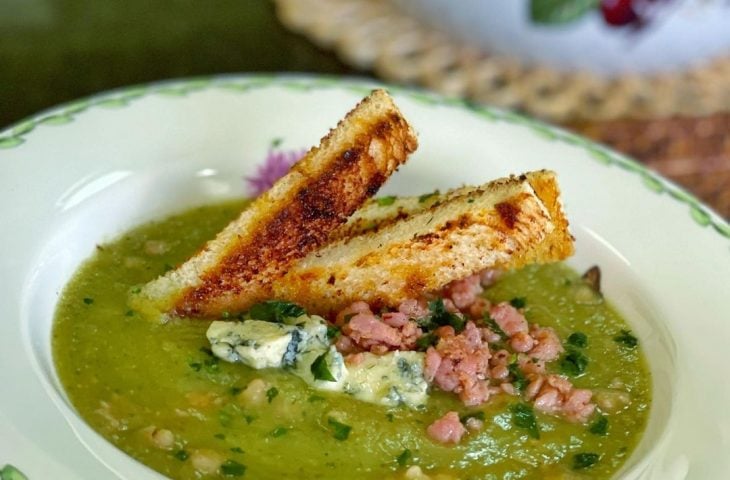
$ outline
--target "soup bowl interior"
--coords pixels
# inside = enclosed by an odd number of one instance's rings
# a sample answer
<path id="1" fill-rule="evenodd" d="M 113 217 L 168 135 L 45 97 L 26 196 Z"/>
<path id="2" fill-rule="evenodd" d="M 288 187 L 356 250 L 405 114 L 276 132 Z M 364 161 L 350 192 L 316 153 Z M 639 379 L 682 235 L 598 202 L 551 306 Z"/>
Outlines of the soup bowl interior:
<path id="1" fill-rule="evenodd" d="M 247 195 L 243 176 L 252 174 L 271 146 L 272 139 L 285 138 L 281 148 L 295 149 L 313 145 L 358 98 L 353 92 L 334 91 L 318 96 L 283 90 L 267 95 L 232 96 L 218 91 L 202 92 L 185 99 L 153 98 L 120 112 L 92 111 L 77 120 L 79 124 L 62 139 L 52 131 L 40 132 L 38 141 L 58 146 L 59 140 L 72 158 L 68 169 L 56 169 L 52 180 L 41 173 L 44 182 L 53 183 L 38 201 L 54 207 L 41 210 L 34 242 L 21 297 L 21 325 L 26 347 L 35 370 L 48 395 L 79 439 L 103 464 L 123 478 L 160 478 L 159 474 L 131 459 L 91 429 L 78 415 L 67 398 L 55 370 L 51 348 L 54 311 L 65 284 L 98 245 L 139 224 L 198 205 Z M 547 167 L 558 171 L 578 251 L 567 263 L 579 272 L 597 263 L 602 269 L 604 295 L 622 314 L 641 341 L 652 374 L 653 398 L 648 425 L 640 443 L 617 477 L 650 479 L 672 426 L 673 405 L 680 382 L 674 340 L 663 320 L 665 313 L 641 274 L 611 237 L 611 229 L 602 229 L 600 214 L 590 207 L 590 201 L 606 203 L 605 192 L 595 191 L 580 181 L 581 175 L 589 176 L 594 165 L 578 147 L 550 141 L 519 125 L 489 122 L 460 108 L 425 106 L 408 98 L 398 99 L 405 113 L 419 131 L 422 145 L 409 163 L 386 184 L 383 194 L 412 194 L 469 183 L 481 183 L 506 174 Z M 614 171 L 606 170 L 609 185 L 622 183 Z M 220 128 L 210 127 L 211 118 Z"/>

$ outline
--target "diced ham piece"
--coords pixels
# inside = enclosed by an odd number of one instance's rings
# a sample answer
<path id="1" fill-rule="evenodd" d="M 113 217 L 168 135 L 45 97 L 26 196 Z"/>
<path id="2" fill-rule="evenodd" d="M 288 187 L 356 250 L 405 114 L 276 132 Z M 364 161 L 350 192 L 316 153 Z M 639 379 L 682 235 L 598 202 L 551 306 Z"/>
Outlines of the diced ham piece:
<path id="1" fill-rule="evenodd" d="M 480 319 L 484 317 L 485 313 L 488 313 L 491 307 L 491 303 L 486 299 L 482 297 L 478 297 L 467 309 L 466 313 L 472 318 L 476 319 Z"/>
<path id="2" fill-rule="evenodd" d="M 398 311 L 404 314 L 411 319 L 417 319 L 422 318 L 430 314 L 428 306 L 426 302 L 422 300 L 410 299 L 405 299 L 398 307 Z"/>
<path id="3" fill-rule="evenodd" d="M 451 411 L 427 427 L 427 433 L 429 437 L 437 442 L 444 444 L 458 444 L 463 436 L 467 431 L 460 421 L 457 412 Z"/>
<path id="4" fill-rule="evenodd" d="M 552 361 L 557 359 L 564 350 L 558 336 L 552 328 L 546 327 L 533 326 L 530 333 L 535 342 L 535 346 L 527 353 L 529 357 L 547 361 Z"/>
<path id="5" fill-rule="evenodd" d="M 359 301 L 355 302 L 341 311 L 337 314 L 335 324 L 341 326 L 345 324 L 347 319 L 353 317 L 357 314 L 362 313 L 372 314 L 370 307 L 365 301 Z"/>
<path id="6" fill-rule="evenodd" d="M 480 278 L 481 285 L 486 288 L 494 284 L 502 274 L 502 270 L 492 269 L 486 269 L 479 274 Z"/>
<path id="7" fill-rule="evenodd" d="M 444 391 L 452 391 L 459 394 L 461 400 L 467 405 L 478 405 L 486 401 L 489 396 L 489 392 L 487 380 L 489 376 L 489 360 L 491 355 L 487 344 L 483 343 L 480 330 L 470 320 L 463 331 L 457 335 L 451 326 L 439 327 L 436 332 L 440 339 L 436 347 L 430 347 L 427 352 L 425 362 L 425 369 L 427 373 L 427 379 Z"/>
<path id="8" fill-rule="evenodd" d="M 366 348 L 379 344 L 383 344 L 391 346 L 396 346 L 400 344 L 400 336 L 398 330 L 383 322 L 371 313 L 358 313 L 343 327 L 342 332 L 349 337 L 356 343 Z"/>
<path id="9" fill-rule="evenodd" d="M 444 287 L 444 296 L 450 298 L 455 306 L 459 309 L 465 309 L 474 303 L 483 291 L 480 281 L 480 274 L 476 274 L 462 279 L 453 281 Z"/>
<path id="10" fill-rule="evenodd" d="M 592 393 L 590 390 L 582 389 L 575 389 L 566 395 L 563 407 L 563 413 L 568 420 L 576 422 L 585 423 L 595 410 L 595 405 L 591 403 Z"/>
<path id="11" fill-rule="evenodd" d="M 490 315 L 501 329 L 505 332 L 505 334 L 511 337 L 518 333 L 528 333 L 529 330 L 527 321 L 523 315 L 520 312 L 507 302 L 503 302 L 490 308 Z"/>
<path id="12" fill-rule="evenodd" d="M 406 314 L 399 312 L 388 312 L 383 314 L 382 315 L 382 321 L 388 325 L 396 328 L 400 328 L 407 324 L 409 320 L 408 316 Z"/>
<path id="13" fill-rule="evenodd" d="M 514 351 L 522 353 L 530 351 L 533 347 L 535 343 L 533 339 L 528 333 L 523 332 L 519 332 L 512 336 L 509 343 Z"/>

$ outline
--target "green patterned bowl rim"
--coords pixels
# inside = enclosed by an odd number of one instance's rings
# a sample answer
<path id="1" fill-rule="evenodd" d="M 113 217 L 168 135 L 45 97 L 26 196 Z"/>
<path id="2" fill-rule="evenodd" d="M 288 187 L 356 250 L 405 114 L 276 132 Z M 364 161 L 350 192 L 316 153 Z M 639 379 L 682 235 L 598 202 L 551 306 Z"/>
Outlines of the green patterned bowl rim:
<path id="1" fill-rule="evenodd" d="M 93 108 L 117 109 L 123 108 L 144 97 L 152 95 L 179 97 L 210 89 L 222 89 L 234 92 L 244 92 L 273 86 L 290 90 L 306 91 L 336 89 L 348 91 L 364 96 L 377 86 L 382 86 L 393 93 L 427 105 L 454 107 L 467 110 L 491 122 L 502 122 L 523 126 L 544 138 L 581 148 L 597 162 L 605 166 L 615 166 L 640 177 L 645 187 L 657 194 L 666 194 L 671 198 L 686 205 L 691 217 L 699 227 L 711 228 L 723 237 L 730 240 L 730 223 L 687 191 L 636 161 L 609 148 L 555 126 L 506 110 L 478 104 L 458 98 L 452 98 L 414 88 L 380 83 L 373 80 L 314 75 L 268 74 L 241 74 L 237 75 L 218 75 L 177 79 L 125 87 L 82 98 L 47 110 L 17 122 L 0 133 L 0 150 L 17 148 L 31 140 L 33 131 L 40 125 L 60 126 L 73 122 L 76 117 Z"/>

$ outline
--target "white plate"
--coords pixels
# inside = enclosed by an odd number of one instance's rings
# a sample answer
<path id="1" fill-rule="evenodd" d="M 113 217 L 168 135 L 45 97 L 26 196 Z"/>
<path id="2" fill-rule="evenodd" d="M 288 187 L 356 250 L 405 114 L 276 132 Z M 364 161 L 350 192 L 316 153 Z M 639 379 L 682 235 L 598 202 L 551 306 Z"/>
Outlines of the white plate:
<path id="1" fill-rule="evenodd" d="M 0 134 L 0 236 L 3 246 L 0 263 L 0 468 L 8 462 L 32 478 L 111 478 L 112 472 L 129 479 L 160 478 L 104 441 L 74 414 L 58 383 L 50 353 L 50 330 L 57 294 L 82 260 L 91 254 L 95 245 L 137 224 L 195 204 L 246 194 L 242 176 L 253 172 L 275 138 L 282 138 L 285 149 L 314 145 L 373 85 L 320 77 L 241 76 L 185 80 L 116 91 L 87 99 L 37 115 Z M 624 313 L 650 355 L 655 397 L 646 437 L 621 474 L 624 478 L 730 479 L 730 384 L 726 380 L 726 345 L 730 340 L 730 226 L 685 192 L 627 158 L 558 129 L 502 111 L 472 106 L 422 92 L 391 88 L 400 106 L 420 134 L 420 149 L 384 188 L 384 192 L 414 193 L 484 181 L 502 175 L 542 168 L 557 170 L 579 250 L 570 263 L 580 269 L 597 262 L 603 267 L 607 297 Z"/>

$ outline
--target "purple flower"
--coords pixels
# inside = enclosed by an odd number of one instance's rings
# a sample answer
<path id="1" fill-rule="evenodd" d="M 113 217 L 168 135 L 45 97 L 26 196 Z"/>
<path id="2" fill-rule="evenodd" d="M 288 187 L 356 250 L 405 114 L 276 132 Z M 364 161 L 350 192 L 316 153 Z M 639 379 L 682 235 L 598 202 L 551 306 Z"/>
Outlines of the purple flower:
<path id="1" fill-rule="evenodd" d="M 276 150 L 272 147 L 268 153 L 264 163 L 259 166 L 254 174 L 250 176 L 243 177 L 250 189 L 250 194 L 255 197 L 260 195 L 269 189 L 276 181 L 287 173 L 291 166 L 304 156 L 307 150 Z"/>

